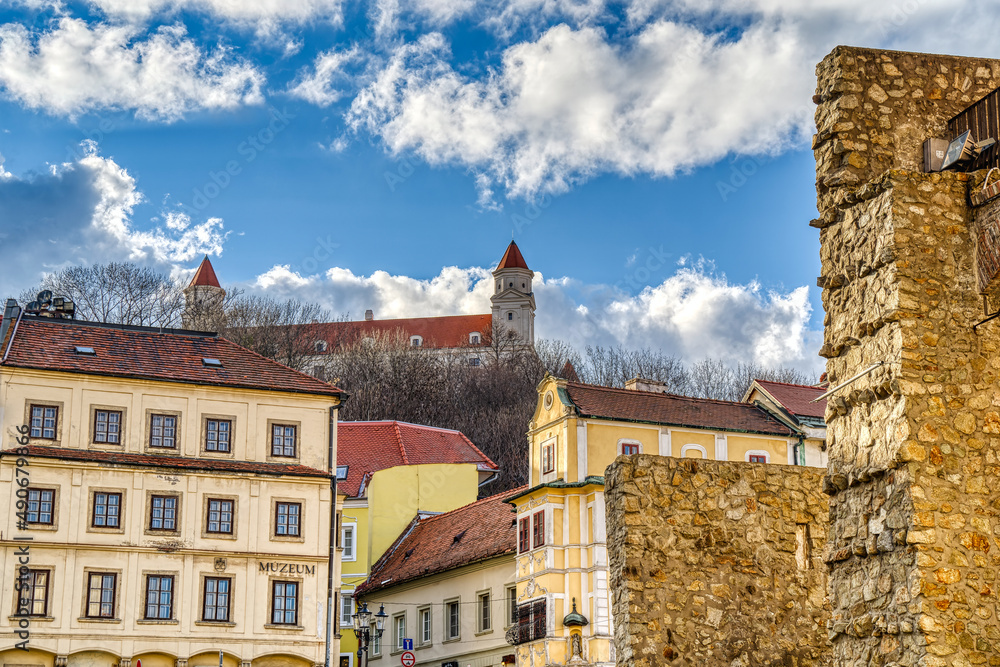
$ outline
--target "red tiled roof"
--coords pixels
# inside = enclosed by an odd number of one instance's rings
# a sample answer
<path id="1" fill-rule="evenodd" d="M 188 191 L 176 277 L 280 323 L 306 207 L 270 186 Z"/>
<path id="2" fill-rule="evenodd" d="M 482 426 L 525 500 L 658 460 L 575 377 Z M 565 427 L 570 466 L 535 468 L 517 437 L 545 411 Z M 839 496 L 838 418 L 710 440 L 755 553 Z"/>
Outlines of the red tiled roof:
<path id="1" fill-rule="evenodd" d="M 76 449 L 33 445 L 26 446 L 29 456 L 54 459 L 112 464 L 116 465 L 224 472 L 315 477 L 329 478 L 330 474 L 325 471 L 307 466 L 220 459 L 206 459 Z M 0 456 L 18 456 L 18 449 L 10 449 L 0 452 Z"/>
<path id="2" fill-rule="evenodd" d="M 760 380 L 754 381 L 792 415 L 813 417 L 825 419 L 826 399 L 813 403 L 814 399 L 826 392 L 828 388 Z"/>
<path id="3" fill-rule="evenodd" d="M 337 466 L 348 466 L 347 477 L 338 483 L 338 491 L 356 498 L 359 494 L 363 480 L 374 472 L 402 465 L 416 465 L 446 463 L 474 463 L 487 470 L 496 470 L 497 466 L 464 435 L 458 431 L 394 421 L 351 422 L 343 421 L 338 423 L 337 442 Z"/>
<path id="4" fill-rule="evenodd" d="M 337 396 L 343 394 L 338 388 L 250 351 L 216 335 L 179 331 L 24 316 L 16 325 L 16 331 L 4 366 L 165 381 L 202 385 L 225 386 L 285 392 Z M 96 354 L 76 354 L 76 346 L 92 347 Z M 204 358 L 217 359 L 223 364 L 218 367 L 204 365 Z"/>
<path id="5" fill-rule="evenodd" d="M 743 403 L 696 398 L 661 393 L 622 389 L 568 382 L 565 389 L 582 416 L 700 428 L 747 432 L 784 436 L 794 435 L 793 431 L 754 405 Z"/>
<path id="6" fill-rule="evenodd" d="M 356 595 L 363 595 L 421 577 L 453 569 L 495 557 L 514 553 L 516 549 L 516 516 L 505 499 L 528 488 L 522 487 L 486 498 L 449 512 L 425 518 L 416 518 L 375 565 L 367 581 L 357 588 Z"/>
<path id="7" fill-rule="evenodd" d="M 518 268 L 530 270 L 527 265 L 518 247 L 514 241 L 511 241 L 504 254 L 497 268 L 499 269 Z"/>
<path id="8" fill-rule="evenodd" d="M 479 333 L 482 347 L 492 330 L 492 314 L 483 315 L 467 315 L 379 320 L 322 323 L 305 325 L 308 329 L 307 337 L 311 337 L 311 343 L 321 340 L 327 342 L 327 353 L 335 353 L 338 344 L 349 344 L 361 339 L 378 335 L 391 335 L 399 332 L 407 338 L 415 335 L 422 337 L 422 347 L 432 349 L 470 347 L 469 333 Z"/>
<path id="9" fill-rule="evenodd" d="M 207 255 L 206 255 L 196 272 L 189 286 L 206 286 L 221 287 L 212 265 Z"/>

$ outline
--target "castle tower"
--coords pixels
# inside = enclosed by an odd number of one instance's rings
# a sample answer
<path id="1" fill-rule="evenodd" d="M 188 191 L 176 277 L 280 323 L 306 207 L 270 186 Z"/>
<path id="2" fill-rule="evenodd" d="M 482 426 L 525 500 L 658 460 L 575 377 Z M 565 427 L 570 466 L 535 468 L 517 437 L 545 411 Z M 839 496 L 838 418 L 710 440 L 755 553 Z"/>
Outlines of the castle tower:
<path id="1" fill-rule="evenodd" d="M 497 268 L 493 273 L 495 289 L 494 294 L 491 298 L 493 323 L 501 322 L 517 333 L 520 338 L 528 344 L 534 346 L 534 327 L 535 303 L 532 288 L 533 271 L 529 269 L 516 243 L 511 240 Z"/>
<path id="2" fill-rule="evenodd" d="M 188 287 L 183 290 L 185 298 L 185 307 L 182 317 L 182 327 L 186 329 L 205 331 L 214 331 L 218 330 L 223 315 L 223 302 L 226 292 L 220 285 L 211 263 L 206 255 Z"/>

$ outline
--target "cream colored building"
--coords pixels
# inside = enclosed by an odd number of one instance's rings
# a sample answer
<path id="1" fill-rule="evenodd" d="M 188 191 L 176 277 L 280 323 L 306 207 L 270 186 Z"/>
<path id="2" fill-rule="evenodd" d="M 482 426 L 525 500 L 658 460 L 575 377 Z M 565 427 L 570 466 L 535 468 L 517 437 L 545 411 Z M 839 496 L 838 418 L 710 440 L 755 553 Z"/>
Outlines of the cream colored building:
<path id="1" fill-rule="evenodd" d="M 610 666 L 615 663 L 608 571 L 603 477 L 605 469 L 617 456 L 643 453 L 677 457 L 739 461 L 763 464 L 795 464 L 800 433 L 759 405 L 676 396 L 654 391 L 593 386 L 548 376 L 539 384 L 537 409 L 529 426 L 530 466 L 528 489 L 511 497 L 518 519 L 518 551 L 516 573 L 518 626 L 516 655 L 518 667 L 544 667 L 569 664 Z"/>
<path id="2" fill-rule="evenodd" d="M 339 582 L 339 569 L 328 548 L 335 500 L 332 471 L 336 448 L 336 415 L 342 396 L 337 388 L 258 356 L 214 335 L 56 320 L 21 315 L 9 303 L 0 331 L 0 420 L 4 447 L 0 462 L 0 571 L 3 575 L 0 627 L 0 665 L 127 667 L 215 667 L 222 651 L 224 667 L 310 667 L 324 664 L 327 651 L 328 581 Z M 335 657 L 340 650 L 334 637 L 328 650 Z"/>
<path id="3" fill-rule="evenodd" d="M 511 507 L 504 501 L 514 492 L 508 491 L 443 514 L 417 516 L 374 566 L 368 580 L 358 588 L 357 594 L 373 612 L 383 607 L 388 616 L 382 638 L 370 649 L 370 665 L 398 665 L 409 639 L 417 666 L 504 667 L 514 664 L 514 650 L 507 640 L 507 633 L 515 623 L 515 531 Z"/>

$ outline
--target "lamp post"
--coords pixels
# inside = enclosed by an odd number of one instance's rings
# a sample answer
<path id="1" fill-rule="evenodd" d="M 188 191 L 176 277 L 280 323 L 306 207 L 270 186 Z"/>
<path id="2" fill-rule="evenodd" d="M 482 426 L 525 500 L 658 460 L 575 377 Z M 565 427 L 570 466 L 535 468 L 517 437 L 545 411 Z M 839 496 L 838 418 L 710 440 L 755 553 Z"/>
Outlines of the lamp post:
<path id="1" fill-rule="evenodd" d="M 367 608 L 367 602 L 363 602 L 361 608 L 353 615 L 354 629 L 358 644 L 359 667 L 367 667 L 369 647 L 372 636 L 371 620 L 374 615 L 375 625 L 375 638 L 381 638 L 383 633 L 385 620 L 388 616 L 384 610 L 384 605 L 380 605 L 379 612 L 373 615 Z M 362 655 L 364 659 L 362 664 Z"/>

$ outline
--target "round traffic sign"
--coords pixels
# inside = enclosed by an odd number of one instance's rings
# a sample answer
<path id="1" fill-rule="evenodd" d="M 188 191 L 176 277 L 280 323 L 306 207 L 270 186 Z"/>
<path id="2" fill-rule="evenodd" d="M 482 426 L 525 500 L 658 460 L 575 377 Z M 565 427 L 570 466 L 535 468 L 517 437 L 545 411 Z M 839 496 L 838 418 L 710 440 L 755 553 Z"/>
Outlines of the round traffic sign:
<path id="1" fill-rule="evenodd" d="M 401 655 L 401 664 L 405 667 L 413 667 L 416 663 L 416 661 L 414 653 L 410 651 L 404 651 Z"/>

